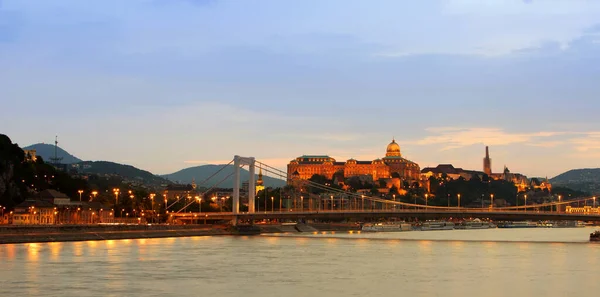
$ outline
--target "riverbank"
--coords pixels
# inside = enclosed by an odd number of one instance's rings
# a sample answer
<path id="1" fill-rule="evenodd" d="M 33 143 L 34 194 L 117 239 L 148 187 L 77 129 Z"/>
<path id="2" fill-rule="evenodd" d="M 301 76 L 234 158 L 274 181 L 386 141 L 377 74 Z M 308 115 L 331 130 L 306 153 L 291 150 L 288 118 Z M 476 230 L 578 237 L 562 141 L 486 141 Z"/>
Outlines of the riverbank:
<path id="1" fill-rule="evenodd" d="M 222 225 L 59 225 L 55 226 L 0 226 L 0 244 L 32 243 L 37 242 L 57 242 L 80 241 L 133 239 L 150 238 L 184 237 L 205 236 L 234 235 L 226 226 Z M 358 230 L 359 226 L 352 224 L 321 224 L 275 225 L 258 225 L 262 234 L 271 233 L 310 233 L 317 232 Z"/>

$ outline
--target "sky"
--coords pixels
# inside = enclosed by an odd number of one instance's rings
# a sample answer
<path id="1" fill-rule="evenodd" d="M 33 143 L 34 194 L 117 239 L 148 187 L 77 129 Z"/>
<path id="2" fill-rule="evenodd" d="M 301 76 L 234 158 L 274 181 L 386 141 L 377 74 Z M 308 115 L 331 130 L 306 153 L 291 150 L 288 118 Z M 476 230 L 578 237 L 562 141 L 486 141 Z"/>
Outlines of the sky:
<path id="1" fill-rule="evenodd" d="M 418 163 L 422 168 L 450 163 L 466 169 L 482 170 L 485 146 L 489 145 L 494 173 L 504 168 L 531 176 L 552 177 L 573 168 L 600 168 L 600 1 L 554 0 L 448 0 L 444 1 L 350 0 L 93 0 L 0 0 L 0 131 L 22 146 L 41 142 L 52 143 L 58 134 L 60 146 L 83 160 L 104 160 L 130 164 L 157 174 L 166 174 L 194 165 L 228 163 L 234 155 L 253 156 L 265 163 L 283 169 L 289 161 L 303 154 L 327 154 L 341 161 L 351 158 L 366 160 L 384 157 L 387 144 L 395 137 L 402 149 L 403 157 Z"/>

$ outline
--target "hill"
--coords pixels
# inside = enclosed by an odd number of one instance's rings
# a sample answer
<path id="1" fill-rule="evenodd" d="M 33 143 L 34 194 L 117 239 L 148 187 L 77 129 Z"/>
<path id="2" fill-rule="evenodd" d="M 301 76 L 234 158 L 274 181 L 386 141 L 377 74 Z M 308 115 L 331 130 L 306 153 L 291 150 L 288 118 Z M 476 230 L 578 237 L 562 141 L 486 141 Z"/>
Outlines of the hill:
<path id="1" fill-rule="evenodd" d="M 194 178 L 199 187 L 213 186 L 214 184 L 219 182 L 224 179 L 234 171 L 233 165 L 229 165 L 222 171 L 205 184 L 200 184 L 205 180 L 222 168 L 223 165 L 203 165 L 184 169 L 174 173 L 161 176 L 173 182 L 182 183 L 191 183 Z M 286 182 L 284 180 L 273 178 L 268 176 L 264 176 L 263 179 L 266 187 L 280 187 L 285 186 Z M 219 185 L 219 187 L 226 188 L 232 188 L 234 184 L 233 177 L 232 176 Z M 247 181 L 249 177 L 249 173 L 246 169 L 242 168 L 240 173 L 242 182 Z"/>
<path id="2" fill-rule="evenodd" d="M 24 150 L 28 150 L 35 149 L 37 156 L 41 156 L 45 162 L 50 162 L 52 157 L 53 159 L 55 155 L 55 146 L 50 144 L 38 143 L 39 144 L 34 144 L 23 148 Z M 82 162 L 82 160 L 72 155 L 66 151 L 59 147 L 57 147 L 57 157 L 62 159 L 60 163 L 65 164 L 70 164 Z"/>
<path id="3" fill-rule="evenodd" d="M 555 186 L 562 186 L 570 188 L 574 190 L 582 191 L 594 194 L 600 194 L 600 167 L 595 169 L 576 169 L 568 171 L 557 176 L 551 179 L 550 182 Z"/>
<path id="4" fill-rule="evenodd" d="M 150 172 L 136 168 L 130 165 L 119 164 L 117 163 L 105 161 L 83 161 L 85 162 L 80 162 L 74 165 L 79 173 L 87 174 L 108 175 L 114 175 L 119 176 L 128 182 L 139 183 L 151 186 L 159 186 L 168 184 L 169 182 L 165 179 Z"/>
<path id="5" fill-rule="evenodd" d="M 22 202 L 34 193 L 48 189 L 56 190 L 64 193 L 71 197 L 77 197 L 77 191 L 81 189 L 89 189 L 86 180 L 75 178 L 64 172 L 57 170 L 52 166 L 46 163 L 40 157 L 36 161 L 28 160 L 25 156 L 24 151 L 16 144 L 12 143 L 11 139 L 7 135 L 0 134 L 0 205 L 9 209 Z"/>

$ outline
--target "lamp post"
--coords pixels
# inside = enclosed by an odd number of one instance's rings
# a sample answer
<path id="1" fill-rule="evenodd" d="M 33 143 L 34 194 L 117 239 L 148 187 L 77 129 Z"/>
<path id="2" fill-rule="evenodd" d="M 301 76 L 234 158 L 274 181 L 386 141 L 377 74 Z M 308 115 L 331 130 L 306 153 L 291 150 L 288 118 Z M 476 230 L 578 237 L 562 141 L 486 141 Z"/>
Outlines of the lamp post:
<path id="1" fill-rule="evenodd" d="M 129 196 L 132 202 L 132 207 L 133 215 L 135 215 L 135 207 L 134 200 L 135 196 L 133 194 L 129 194 L 131 195 Z M 132 192 L 130 191 L 129 191 L 130 193 Z"/>
<path id="2" fill-rule="evenodd" d="M 596 208 L 596 198 L 594 195 L 593 200 L 593 208 Z"/>
<path id="3" fill-rule="evenodd" d="M 394 193 L 393 196 L 394 206 L 393 207 L 395 211 L 396 208 L 396 203 L 395 205 L 396 200 L 396 196 Z"/>
<path id="4" fill-rule="evenodd" d="M 279 212 L 282 212 L 282 196 L 280 192 L 279 203 L 280 203 L 279 208 Z"/>
<path id="5" fill-rule="evenodd" d="M 115 195 L 115 209 L 119 208 L 118 207 L 118 198 L 120 190 L 118 188 L 114 188 L 116 189 L 113 189 L 113 191 Z M 120 216 L 122 216 L 122 212 L 121 211 Z M 116 217 L 116 214 L 115 215 Z"/>
<path id="6" fill-rule="evenodd" d="M 150 196 L 151 202 L 151 208 L 154 212 L 154 203 L 153 205 L 154 197 L 157 195 L 153 193 L 152 193 L 148 196 Z"/>
<path id="7" fill-rule="evenodd" d="M 225 197 L 222 197 L 221 200 L 221 213 L 223 210 L 223 206 L 225 201 Z"/>
<path id="8" fill-rule="evenodd" d="M 427 210 L 428 206 L 428 193 L 426 193 L 425 196 L 425 207 Z"/>
<path id="9" fill-rule="evenodd" d="M 562 196 L 560 195 L 559 194 L 558 199 L 559 204 L 556 205 L 556 212 L 559 213 L 560 213 L 559 207 L 560 207 L 561 200 Z"/>
<path id="10" fill-rule="evenodd" d="M 460 208 L 461 194 L 457 194 L 458 201 L 458 205 L 457 208 Z"/>
<path id="11" fill-rule="evenodd" d="M 493 202 L 494 198 L 494 194 L 492 194 L 490 195 L 491 199 L 490 210 L 493 209 L 494 205 L 494 200 Z"/>
<path id="12" fill-rule="evenodd" d="M 85 191 L 81 190 L 78 190 L 78 191 L 80 198 L 80 203 L 82 200 L 82 193 Z"/>
<path id="13" fill-rule="evenodd" d="M 167 202 L 168 204 L 167 199 L 167 194 L 165 194 L 167 193 L 163 194 L 164 203 L 165 207 L 165 212 L 167 208 Z"/>
<path id="14" fill-rule="evenodd" d="M 275 197 L 271 196 L 272 206 L 272 212 L 274 212 L 274 198 Z"/>
<path id="15" fill-rule="evenodd" d="M 299 197 L 301 198 L 301 212 L 303 212 L 303 196 Z"/>
<path id="16" fill-rule="evenodd" d="M 527 212 L 527 194 L 525 194 L 524 197 L 524 204 L 525 206 L 524 211 Z"/>
<path id="17" fill-rule="evenodd" d="M 201 210 L 201 208 L 202 198 L 198 196 L 195 197 L 199 205 L 199 213 L 203 212 Z"/>
<path id="18" fill-rule="evenodd" d="M 98 193 L 97 191 L 92 191 L 91 193 L 93 197 L 92 200 L 95 199 Z"/>
<path id="19" fill-rule="evenodd" d="M 364 195 L 361 195 L 362 203 L 362 211 L 364 211 Z"/>
<path id="20" fill-rule="evenodd" d="M 332 194 L 331 196 L 331 209 L 333 212 L 334 208 L 334 199 L 333 201 L 334 198 Z"/>

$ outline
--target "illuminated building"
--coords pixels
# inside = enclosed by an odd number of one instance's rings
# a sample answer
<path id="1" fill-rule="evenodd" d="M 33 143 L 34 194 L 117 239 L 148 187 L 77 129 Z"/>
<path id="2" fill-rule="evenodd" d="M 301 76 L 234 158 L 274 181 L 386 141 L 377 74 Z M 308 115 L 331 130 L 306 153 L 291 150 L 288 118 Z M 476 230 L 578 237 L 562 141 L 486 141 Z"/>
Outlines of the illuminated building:
<path id="1" fill-rule="evenodd" d="M 25 161 L 32 162 L 36 162 L 37 160 L 37 153 L 35 149 L 31 149 L 29 150 L 23 150 L 25 155 Z"/>
<path id="2" fill-rule="evenodd" d="M 350 159 L 345 162 L 338 162 L 333 158 L 326 155 L 305 155 L 292 160 L 288 165 L 288 175 L 301 179 L 309 179 L 314 175 L 321 175 L 329 179 L 334 179 L 334 177 L 345 178 L 356 176 L 371 176 L 373 180 L 396 178 L 409 181 L 418 181 L 420 177 L 420 169 L 418 164 L 402 157 L 399 145 L 394 140 L 387 146 L 385 158 L 377 159 L 370 161 L 359 161 L 354 159 Z"/>

